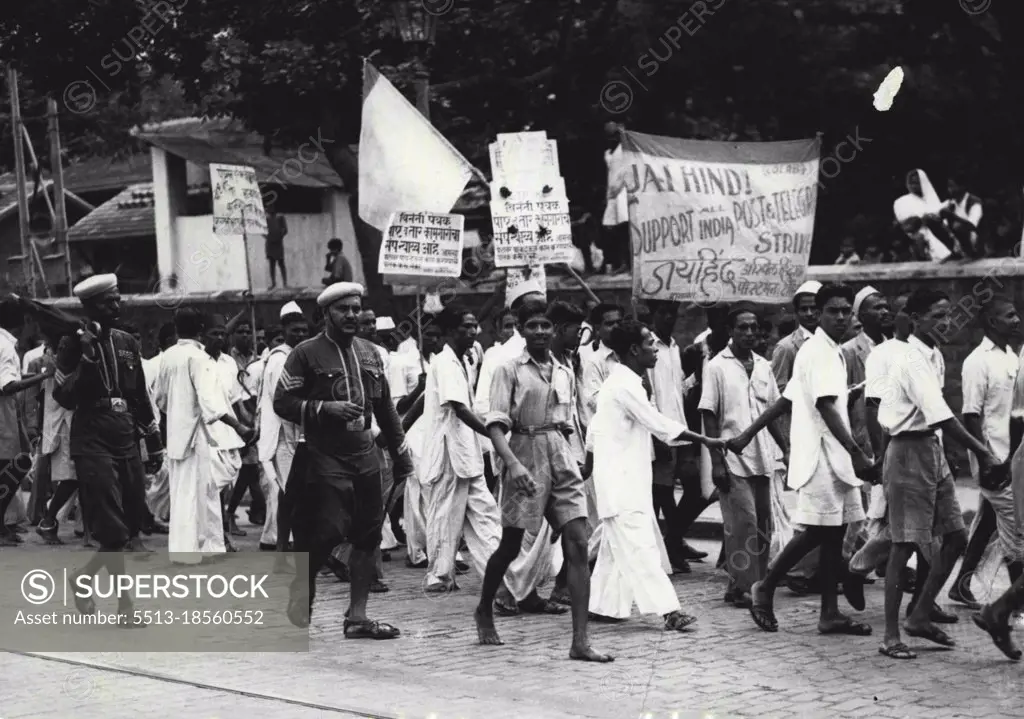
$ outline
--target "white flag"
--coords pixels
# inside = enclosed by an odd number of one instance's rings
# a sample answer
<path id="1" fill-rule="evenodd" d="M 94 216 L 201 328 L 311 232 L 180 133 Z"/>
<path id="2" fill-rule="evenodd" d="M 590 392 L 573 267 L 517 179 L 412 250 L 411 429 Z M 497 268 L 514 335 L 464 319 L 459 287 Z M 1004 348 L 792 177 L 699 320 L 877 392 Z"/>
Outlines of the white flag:
<path id="1" fill-rule="evenodd" d="M 399 211 L 420 211 L 448 213 L 461 195 L 472 175 L 472 166 L 377 69 L 367 62 L 364 66 L 364 91 L 359 152 L 359 215 L 364 221 L 384 232 L 392 213 Z"/>

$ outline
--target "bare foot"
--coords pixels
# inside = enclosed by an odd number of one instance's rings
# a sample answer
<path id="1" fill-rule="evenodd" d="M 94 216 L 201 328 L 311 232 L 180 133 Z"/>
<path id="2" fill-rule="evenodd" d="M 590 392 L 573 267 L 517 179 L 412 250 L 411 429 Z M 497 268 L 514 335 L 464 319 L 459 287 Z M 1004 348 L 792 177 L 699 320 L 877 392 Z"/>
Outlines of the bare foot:
<path id="1" fill-rule="evenodd" d="M 499 646 L 504 645 L 498 634 L 494 625 L 493 615 L 478 606 L 474 613 L 474 617 L 477 628 L 478 636 L 478 643 L 482 645 Z"/>
<path id="2" fill-rule="evenodd" d="M 594 650 L 591 646 L 587 645 L 580 647 L 574 644 L 571 648 L 569 653 L 570 659 L 589 662 L 604 663 L 614 662 L 614 658 L 610 655 L 600 653 Z"/>

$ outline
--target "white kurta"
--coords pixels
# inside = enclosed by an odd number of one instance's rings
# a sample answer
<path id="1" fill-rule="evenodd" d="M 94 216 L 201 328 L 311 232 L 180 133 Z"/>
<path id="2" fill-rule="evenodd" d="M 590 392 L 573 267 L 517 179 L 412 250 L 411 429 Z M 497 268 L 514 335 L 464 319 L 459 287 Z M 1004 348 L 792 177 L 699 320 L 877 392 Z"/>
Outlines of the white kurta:
<path id="1" fill-rule="evenodd" d="M 628 616 L 634 601 L 642 613 L 666 614 L 679 609 L 678 599 L 668 577 L 671 570 L 653 511 L 651 458 L 653 450 L 652 436 L 673 447 L 682 443 L 676 439 L 687 427 L 659 413 L 647 397 L 640 376 L 623 365 L 615 365 L 600 390 L 596 410 L 588 432 L 587 447 L 594 455 L 594 487 L 601 524 L 600 550 L 591 581 L 590 611 L 606 616 L 621 618 Z"/>
<path id="2" fill-rule="evenodd" d="M 273 411 L 273 396 L 291 348 L 283 343 L 270 351 L 265 360 L 258 387 L 257 420 L 259 435 L 257 450 L 263 472 L 261 484 L 266 500 L 266 518 L 260 541 L 263 545 L 276 545 L 278 537 L 277 515 L 279 503 L 279 493 L 284 492 L 287 480 L 297 447 L 302 438 L 301 426 L 282 419 Z"/>
<path id="3" fill-rule="evenodd" d="M 165 522 L 169 516 L 170 504 L 169 474 L 166 459 L 154 475 L 148 478 L 149 482 L 146 491 L 146 503 L 153 516 Z M 155 401 L 155 389 L 163 354 L 162 353 L 149 360 L 143 359 L 142 366 L 148 394 L 152 403 L 155 417 L 160 418 L 160 412 Z"/>
<path id="4" fill-rule="evenodd" d="M 403 523 L 406 536 L 408 561 L 413 564 L 418 564 L 426 560 L 426 533 L 425 504 L 418 475 L 422 452 L 424 422 L 421 416 L 408 430 L 406 437 L 416 471 L 408 477 L 405 483 L 403 505 Z M 426 371 L 426 363 L 414 346 L 412 352 L 396 352 L 391 359 L 389 376 L 392 397 L 397 407 L 398 401 L 412 393 L 418 384 L 419 376 Z"/>
<path id="5" fill-rule="evenodd" d="M 232 434 L 232 430 L 217 420 L 232 411 L 219 381 L 215 364 L 197 340 L 183 339 L 164 353 L 153 397 L 159 409 L 167 415 L 167 454 L 171 509 L 168 550 L 174 562 L 192 564 L 201 561 L 200 551 L 216 552 L 224 550 L 220 512 L 219 485 L 232 469 L 237 473 L 237 450 L 218 425 Z M 218 434 L 225 441 L 219 447 Z"/>

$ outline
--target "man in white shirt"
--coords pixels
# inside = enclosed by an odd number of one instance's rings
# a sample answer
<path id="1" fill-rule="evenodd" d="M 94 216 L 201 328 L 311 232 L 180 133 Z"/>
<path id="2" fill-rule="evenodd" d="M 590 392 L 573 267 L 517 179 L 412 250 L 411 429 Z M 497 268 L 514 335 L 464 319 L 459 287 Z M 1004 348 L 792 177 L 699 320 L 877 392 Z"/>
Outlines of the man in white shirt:
<path id="1" fill-rule="evenodd" d="M 302 439 L 302 426 L 282 419 L 273 410 L 274 393 L 283 371 L 285 361 L 293 348 L 309 337 L 309 324 L 297 303 L 291 301 L 281 309 L 280 316 L 285 342 L 270 349 L 259 381 L 257 410 L 258 432 L 257 451 L 265 479 L 264 493 L 267 504 L 267 515 L 260 541 L 260 550 L 286 549 L 291 531 L 290 510 L 283 504 L 286 486 L 297 448 Z"/>
<path id="2" fill-rule="evenodd" d="M 771 438 L 761 431 L 740 454 L 712 452 L 713 478 L 719 491 L 724 525 L 724 547 L 730 582 L 724 599 L 738 608 L 750 608 L 750 588 L 767 575 L 772 529 L 770 481 L 775 469 L 778 446 L 787 447 L 788 443 L 777 423 L 768 425 Z M 753 304 L 740 303 L 731 310 L 728 318 L 732 335 L 731 343 L 708 363 L 704 371 L 700 404 L 705 430 L 709 437 L 737 436 L 779 399 L 779 392 L 768 360 L 753 352 L 759 336 L 759 317 Z"/>
<path id="3" fill-rule="evenodd" d="M 690 432 L 683 423 L 666 417 L 653 406 L 645 388 L 643 378 L 656 364 L 658 352 L 653 333 L 635 320 L 618 324 L 607 339 L 618 359 L 601 391 L 587 437 L 588 464 L 592 464 L 597 507 L 601 523 L 601 543 L 591 581 L 590 611 L 603 619 L 620 620 L 630 616 L 634 602 L 641 613 L 662 615 L 665 630 L 681 631 L 697 619 L 682 612 L 678 598 L 665 570 L 657 540 L 658 527 L 652 512 L 652 437 L 673 447 L 688 441 L 721 448 L 725 442 Z"/>
<path id="4" fill-rule="evenodd" d="M 152 358 L 142 360 L 143 373 L 147 384 L 147 390 L 154 406 L 154 413 L 160 420 L 162 433 L 166 444 L 166 424 L 155 402 L 155 389 L 163 354 L 177 343 L 177 336 L 174 324 L 170 322 L 161 326 L 158 332 L 158 345 L 160 352 Z M 166 523 L 169 517 L 170 503 L 169 475 L 166 462 L 163 462 L 156 472 L 148 477 L 149 483 L 146 492 L 146 504 L 157 522 Z M 166 533 L 166 527 L 157 527 Z"/>
<path id="5" fill-rule="evenodd" d="M 591 322 L 595 326 L 599 340 L 598 348 L 582 363 L 582 384 L 581 391 L 583 414 L 581 418 L 585 426 L 589 426 L 593 414 L 596 410 L 598 394 L 603 383 L 618 360 L 614 352 L 607 344 L 613 330 L 623 321 L 625 314 L 623 308 L 617 304 L 603 303 L 596 306 L 591 314 Z"/>
<path id="6" fill-rule="evenodd" d="M 424 436 L 424 424 L 422 418 L 423 395 L 430 360 L 444 345 L 444 336 L 433 315 L 426 315 L 421 319 L 423 347 L 422 353 L 414 344 L 411 351 L 397 352 L 391 357 L 390 382 L 394 404 L 399 415 L 413 418 L 407 426 L 406 440 L 416 468 L 420 465 L 423 452 Z M 402 511 L 407 552 L 406 565 L 412 568 L 425 569 L 428 565 L 426 549 L 427 545 L 425 503 L 417 471 L 409 476 L 405 482 Z"/>
<path id="7" fill-rule="evenodd" d="M 1014 495 L 1010 482 L 1009 460 L 1012 454 L 1010 425 L 1015 381 L 1020 368 L 1020 362 L 1010 343 L 1020 335 L 1021 319 L 1011 299 L 996 296 L 981 308 L 981 319 L 986 336 L 962 364 L 963 418 L 969 432 L 985 444 L 999 464 L 989 475 L 981 475 L 977 460 L 974 456 L 970 457 L 971 470 L 983 497 L 995 511 L 998 538 L 1003 556 L 1008 562 L 1011 582 L 1015 582 L 1024 572 L 1024 535 L 1016 517 Z"/>
<path id="8" fill-rule="evenodd" d="M 429 565 L 424 590 L 431 593 L 445 593 L 455 588 L 455 562 L 460 536 L 464 534 L 472 565 L 481 576 L 500 539 L 500 515 L 494 498 L 486 486 L 479 436 L 487 433 L 483 421 L 472 409 L 469 374 L 462 359 L 473 345 L 479 327 L 473 313 L 450 304 L 439 316 L 438 323 L 448 338 L 445 346 L 431 361 L 425 388 L 423 418 L 425 439 L 418 471 L 426 502 L 426 522 Z"/>
<path id="9" fill-rule="evenodd" d="M 205 321 L 198 309 L 184 306 L 174 313 L 179 341 L 164 353 L 155 389 L 155 403 L 167 416 L 169 480 L 171 491 L 171 517 L 168 550 L 179 563 L 194 564 L 201 560 L 199 553 L 223 553 L 226 549 L 220 493 L 226 475 L 232 478 L 240 465 L 238 450 L 252 431 L 237 420 L 218 377 L 215 363 L 199 340 L 205 328 Z"/>
<path id="10" fill-rule="evenodd" d="M 853 292 L 847 286 L 829 285 L 819 289 L 815 297 L 819 313 L 819 325 L 813 336 L 803 344 L 794 362 L 793 374 L 781 399 L 728 446 L 741 452 L 765 425 L 788 411 L 791 415 L 788 486 L 798 492 L 797 506 L 792 521 L 804 528 L 785 547 L 763 581 L 755 583 L 751 589 L 751 616 L 762 631 L 777 632 L 778 625 L 773 606 L 775 589 L 791 569 L 811 550 L 820 548 L 821 602 L 818 631 L 823 634 L 871 635 L 871 627 L 843 615 L 838 608 L 837 584 L 843 564 L 842 547 L 847 524 L 865 519 L 857 473 L 872 470 L 872 460 L 853 439 L 849 427 L 847 373 L 839 341 L 848 329 L 852 314 Z M 851 600 L 855 608 L 864 608 L 862 603 Z"/>
<path id="11" fill-rule="evenodd" d="M 656 347 L 658 351 L 656 365 L 648 371 L 647 376 L 653 395 L 654 403 L 659 412 L 673 420 L 687 426 L 683 402 L 683 389 L 684 379 L 681 350 L 672 335 L 675 328 L 679 307 L 677 302 L 650 300 L 647 305 L 651 312 L 651 327 Z M 691 570 L 684 547 L 683 530 L 680 523 L 681 511 L 675 499 L 675 487 L 681 464 L 680 450 L 655 441 L 653 472 L 653 494 L 655 514 L 661 513 L 664 518 L 663 536 L 672 567 L 677 571 L 688 574 Z"/>
<path id="12" fill-rule="evenodd" d="M 941 356 L 934 339 L 948 326 L 950 303 L 943 293 L 929 289 L 919 289 L 910 296 L 905 309 L 915 324 L 914 334 L 906 344 L 895 340 L 887 354 L 878 356 L 887 365 L 876 369 L 875 355 L 869 356 L 868 382 L 874 385 L 871 394 L 880 395 L 878 422 L 891 438 L 886 448 L 883 474 L 892 542 L 886 574 L 890 578 L 898 578 L 914 551 L 927 551 L 935 538 L 942 537 L 941 551 L 932 552 L 931 565 L 918 599 L 902 627 L 910 637 L 920 637 L 950 648 L 956 643 L 934 624 L 931 616 L 935 599 L 967 542 L 966 534 L 953 480 L 937 430 L 977 453 L 984 476 L 997 462 L 986 447 L 966 431 L 944 401 L 935 368 Z M 889 580 L 885 588 L 886 633 L 879 653 L 895 659 L 912 659 L 917 656 L 902 642 L 900 628 L 901 588 L 899 582 Z"/>

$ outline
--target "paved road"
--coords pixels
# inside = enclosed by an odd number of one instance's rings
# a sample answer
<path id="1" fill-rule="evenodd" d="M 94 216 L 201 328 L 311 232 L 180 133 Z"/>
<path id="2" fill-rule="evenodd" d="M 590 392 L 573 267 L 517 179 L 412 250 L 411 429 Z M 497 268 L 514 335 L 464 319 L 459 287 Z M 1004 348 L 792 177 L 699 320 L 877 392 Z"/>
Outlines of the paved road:
<path id="1" fill-rule="evenodd" d="M 346 717 L 542 719 L 555 718 L 692 717 L 1020 717 L 1024 665 L 1007 663 L 970 621 L 965 610 L 951 632 L 960 645 L 955 651 L 933 649 L 918 640 L 910 642 L 921 657 L 915 662 L 898 662 L 877 655 L 878 638 L 821 637 L 815 631 L 817 600 L 779 593 L 778 613 L 782 629 L 775 636 L 759 632 L 746 613 L 723 604 L 724 578 L 708 564 L 695 565 L 695 573 L 672 578 L 685 608 L 700 616 L 697 630 L 685 635 L 664 633 L 655 619 L 635 617 L 623 625 L 594 627 L 594 644 L 618 657 L 614 665 L 584 665 L 567 660 L 569 617 L 521 617 L 499 620 L 505 648 L 477 647 L 470 614 L 480 585 L 473 576 L 461 578 L 462 590 L 430 599 L 420 591 L 421 571 L 407 569 L 398 552 L 385 570 L 392 592 L 371 598 L 371 615 L 402 627 L 403 638 L 390 642 L 350 641 L 340 635 L 348 587 L 324 577 L 314 619 L 309 654 L 79 654 L 31 656 L 0 653 L 0 717 L 154 717 Z M 868 588 L 868 610 L 860 617 L 882 631 L 880 584 Z M 705 541 L 702 548 L 717 553 L 717 544 Z M 242 546 L 255 548 L 252 531 Z"/>

